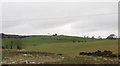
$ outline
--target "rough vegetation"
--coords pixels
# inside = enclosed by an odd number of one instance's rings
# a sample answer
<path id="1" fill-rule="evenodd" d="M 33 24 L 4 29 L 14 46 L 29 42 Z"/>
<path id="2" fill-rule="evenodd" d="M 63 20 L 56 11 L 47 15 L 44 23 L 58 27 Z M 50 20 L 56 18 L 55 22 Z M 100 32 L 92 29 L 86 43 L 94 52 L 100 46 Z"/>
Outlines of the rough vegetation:
<path id="1" fill-rule="evenodd" d="M 87 38 L 71 36 L 58 35 L 50 36 L 45 36 L 41 35 L 39 36 L 25 36 L 21 38 L 3 38 L 2 41 L 2 46 L 3 58 L 2 56 L 3 62 L 1 63 L 6 64 L 24 64 L 22 63 L 31 64 L 35 64 L 33 63 L 42 64 L 50 63 L 55 64 L 72 64 L 70 63 L 77 64 L 85 64 L 83 63 L 90 64 L 117 64 L 119 61 L 119 59 L 115 56 L 118 55 L 118 40 L 116 39 L 112 40 L 107 39 L 103 39 Z M 19 60 L 18 62 L 16 61 Z M 42 62 L 43 61 L 45 62 Z"/>
<path id="2" fill-rule="evenodd" d="M 94 52 L 80 52 L 80 56 L 81 55 L 93 56 L 97 56 L 108 57 L 118 57 L 118 55 L 113 54 L 112 51 L 104 50 L 103 52 L 99 50 L 98 50 Z"/>

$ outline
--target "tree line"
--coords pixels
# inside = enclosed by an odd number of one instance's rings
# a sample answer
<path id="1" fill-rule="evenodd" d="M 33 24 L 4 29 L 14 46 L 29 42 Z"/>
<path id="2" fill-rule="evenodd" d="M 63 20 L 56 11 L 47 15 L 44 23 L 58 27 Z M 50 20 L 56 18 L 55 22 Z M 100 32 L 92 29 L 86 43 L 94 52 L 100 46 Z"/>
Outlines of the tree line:
<path id="1" fill-rule="evenodd" d="M 22 41 L 20 40 L 16 40 L 18 41 L 11 40 L 8 44 L 2 45 L 2 49 L 20 49 L 18 50 L 22 49 Z"/>

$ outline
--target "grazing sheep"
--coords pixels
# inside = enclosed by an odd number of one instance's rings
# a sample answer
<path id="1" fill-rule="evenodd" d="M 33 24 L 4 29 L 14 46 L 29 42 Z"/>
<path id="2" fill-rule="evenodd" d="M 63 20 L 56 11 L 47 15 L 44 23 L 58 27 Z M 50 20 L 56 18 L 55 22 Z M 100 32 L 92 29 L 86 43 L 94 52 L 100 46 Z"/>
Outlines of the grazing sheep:
<path id="1" fill-rule="evenodd" d="M 58 53 L 60 54 L 56 54 L 58 55 L 62 55 L 62 53 Z"/>
<path id="2" fill-rule="evenodd" d="M 78 42 L 79 44 L 80 40 L 78 40 Z"/>
<path id="3" fill-rule="evenodd" d="M 74 40 L 71 42 L 75 43 L 77 41 Z"/>

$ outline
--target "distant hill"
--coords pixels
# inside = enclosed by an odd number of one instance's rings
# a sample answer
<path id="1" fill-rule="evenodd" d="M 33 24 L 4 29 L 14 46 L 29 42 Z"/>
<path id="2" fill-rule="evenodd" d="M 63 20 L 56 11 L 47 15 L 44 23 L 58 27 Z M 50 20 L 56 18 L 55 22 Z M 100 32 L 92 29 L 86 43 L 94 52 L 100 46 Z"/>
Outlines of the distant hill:
<path id="1" fill-rule="evenodd" d="M 19 38 L 32 37 L 39 37 L 44 38 L 48 39 L 46 38 L 54 39 L 54 38 L 58 39 L 63 38 L 61 39 L 74 38 L 82 38 L 84 37 L 72 36 L 60 35 L 18 35 L 10 34 L 0 33 L 0 38 Z"/>
<path id="2" fill-rule="evenodd" d="M 21 38 L 23 36 L 17 35 L 7 34 L 1 33 L 0 34 L 0 38 Z"/>

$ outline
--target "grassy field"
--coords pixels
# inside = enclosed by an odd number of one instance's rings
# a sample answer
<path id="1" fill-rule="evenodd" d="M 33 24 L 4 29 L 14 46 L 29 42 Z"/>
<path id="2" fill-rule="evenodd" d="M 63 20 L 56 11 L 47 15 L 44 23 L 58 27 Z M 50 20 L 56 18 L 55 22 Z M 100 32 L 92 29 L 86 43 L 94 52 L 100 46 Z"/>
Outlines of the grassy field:
<path id="1" fill-rule="evenodd" d="M 77 64 L 75 63 L 96 63 L 94 64 L 101 63 L 117 63 L 117 59 L 116 61 L 115 58 L 106 58 L 110 60 L 105 60 L 104 58 L 95 57 L 81 56 L 78 54 L 81 52 L 93 52 L 99 50 L 103 51 L 105 50 L 109 50 L 113 52 L 113 54 L 118 54 L 118 40 L 103 40 L 89 39 L 85 39 L 80 37 L 76 37 L 62 36 L 46 36 L 44 37 L 28 37 L 20 39 L 3 39 L 2 41 L 3 46 L 8 45 L 10 45 L 11 41 L 13 41 L 14 48 L 16 48 L 16 45 L 19 44 L 22 46 L 22 49 L 26 49 L 24 50 L 35 52 L 33 51 L 44 52 L 53 53 L 57 55 L 58 54 L 62 54 L 62 58 L 63 57 L 65 58 L 61 61 L 57 62 L 54 63 L 63 63 L 68 64 L 73 63 Z M 112 59 L 114 60 L 111 61 L 111 59 Z M 72 41 L 74 40 L 75 42 Z M 84 61 L 81 61 L 82 60 Z M 97 61 L 98 60 L 100 61 Z"/>
<path id="2" fill-rule="evenodd" d="M 85 52 L 92 52 L 98 50 L 110 50 L 115 54 L 119 53 L 118 52 L 118 47 L 117 40 L 99 40 L 101 41 L 88 42 L 76 43 L 68 42 L 58 43 L 54 43 L 48 44 L 50 43 L 45 44 L 41 44 L 34 46 L 28 46 L 24 47 L 28 50 L 33 51 L 42 51 L 56 53 L 62 53 L 63 54 L 72 56 L 79 55 L 79 53 L 84 51 Z"/>

